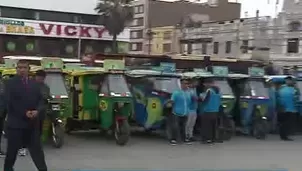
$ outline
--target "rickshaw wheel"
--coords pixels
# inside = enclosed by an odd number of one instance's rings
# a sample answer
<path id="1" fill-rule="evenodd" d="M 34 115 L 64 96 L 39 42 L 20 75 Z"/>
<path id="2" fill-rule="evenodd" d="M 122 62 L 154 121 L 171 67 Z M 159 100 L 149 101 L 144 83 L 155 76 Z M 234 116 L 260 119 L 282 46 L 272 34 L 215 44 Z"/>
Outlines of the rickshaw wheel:
<path id="1" fill-rule="evenodd" d="M 124 120 L 119 123 L 116 123 L 115 129 L 114 132 L 115 139 L 117 144 L 122 146 L 127 144 L 128 140 L 129 142 L 130 134 L 130 126 L 127 120 Z"/>
<path id="2" fill-rule="evenodd" d="M 223 116 L 219 119 L 220 121 L 218 129 L 218 139 L 225 140 L 230 140 L 235 133 L 235 124 L 233 120 L 233 119 L 226 117 L 227 116 Z"/>
<path id="3" fill-rule="evenodd" d="M 266 139 L 266 137 L 269 131 L 269 130 L 268 126 L 269 128 L 267 121 L 262 119 L 255 119 L 253 125 L 252 133 L 254 137 L 256 137 L 258 139 Z"/>
<path id="4" fill-rule="evenodd" d="M 54 147 L 57 148 L 61 148 L 63 146 L 64 142 L 64 132 L 61 126 L 59 125 L 57 125 L 54 127 L 55 135 L 53 133 L 52 138 L 52 142 Z"/>

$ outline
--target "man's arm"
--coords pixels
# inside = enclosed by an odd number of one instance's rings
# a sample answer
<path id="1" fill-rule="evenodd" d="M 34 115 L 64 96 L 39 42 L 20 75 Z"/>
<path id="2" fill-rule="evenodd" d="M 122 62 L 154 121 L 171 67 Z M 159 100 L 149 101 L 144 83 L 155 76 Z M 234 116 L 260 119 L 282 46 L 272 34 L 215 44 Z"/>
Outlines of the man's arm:
<path id="1" fill-rule="evenodd" d="M 47 110 L 48 105 L 48 101 L 50 97 L 50 88 L 46 85 L 42 85 L 44 86 L 40 87 L 40 91 L 39 91 L 40 93 L 39 102 L 37 110 L 40 115 L 45 115 L 45 114 Z"/>

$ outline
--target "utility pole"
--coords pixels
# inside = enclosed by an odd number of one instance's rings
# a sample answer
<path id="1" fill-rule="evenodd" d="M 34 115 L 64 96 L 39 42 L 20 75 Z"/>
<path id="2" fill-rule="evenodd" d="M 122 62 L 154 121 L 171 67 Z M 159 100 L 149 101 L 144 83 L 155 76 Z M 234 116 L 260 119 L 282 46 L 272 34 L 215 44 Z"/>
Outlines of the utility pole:
<path id="1" fill-rule="evenodd" d="M 81 45 L 82 41 L 81 34 L 79 31 L 78 43 L 78 49 L 77 47 L 78 52 L 77 50 L 77 55 L 78 59 L 81 59 Z M 80 17 L 80 21 L 79 19 L 80 22 L 79 29 L 80 31 L 81 27 L 82 20 Z"/>

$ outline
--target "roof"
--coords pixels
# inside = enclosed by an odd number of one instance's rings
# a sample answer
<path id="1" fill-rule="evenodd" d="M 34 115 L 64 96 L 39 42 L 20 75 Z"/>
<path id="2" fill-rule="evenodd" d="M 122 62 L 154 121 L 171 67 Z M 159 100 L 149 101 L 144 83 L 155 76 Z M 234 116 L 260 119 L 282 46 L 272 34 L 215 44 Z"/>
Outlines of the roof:
<path id="1" fill-rule="evenodd" d="M 170 73 L 158 71 L 150 70 L 129 70 L 131 71 L 126 71 L 126 73 L 128 76 L 137 77 L 152 76 L 156 76 L 171 77 L 181 77 L 181 74 L 174 73 Z"/>
<path id="2" fill-rule="evenodd" d="M 191 78 L 204 78 L 215 77 L 212 73 L 208 72 L 186 72 L 182 73 L 183 78 L 184 77 Z"/>
<path id="3" fill-rule="evenodd" d="M 4 56 L 3 59 L 12 59 L 23 60 L 27 60 L 40 61 L 44 58 L 48 58 L 46 57 L 42 57 L 32 56 Z M 81 63 L 81 60 L 80 59 L 70 58 L 60 58 L 62 59 L 64 63 Z M 103 61 L 99 60 L 94 61 L 97 63 L 103 63 Z M 47 57 L 49 58 L 54 58 L 52 57 Z"/>
<path id="4" fill-rule="evenodd" d="M 248 78 L 251 76 L 244 74 L 228 74 L 228 77 L 234 79 L 239 79 Z"/>

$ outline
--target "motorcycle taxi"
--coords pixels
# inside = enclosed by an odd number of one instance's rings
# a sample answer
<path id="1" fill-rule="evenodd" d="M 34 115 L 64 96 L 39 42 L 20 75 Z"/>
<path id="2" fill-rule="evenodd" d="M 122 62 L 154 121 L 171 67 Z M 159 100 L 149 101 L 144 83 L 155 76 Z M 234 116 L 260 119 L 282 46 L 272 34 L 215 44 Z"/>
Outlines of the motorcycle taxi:
<path id="1" fill-rule="evenodd" d="M 72 102 L 72 113 L 67 117 L 66 132 L 70 133 L 72 131 L 97 129 L 104 130 L 109 132 L 113 129 L 115 140 L 118 145 L 124 145 L 129 141 L 130 135 L 130 127 L 127 119 L 132 115 L 132 96 L 125 78 L 124 70 L 125 66 L 123 60 L 104 60 L 104 68 L 90 67 L 82 67 L 70 72 L 70 91 Z"/>
<path id="2" fill-rule="evenodd" d="M 135 123 L 142 127 L 147 131 L 157 130 L 163 128 L 165 125 L 165 115 L 169 113 L 172 107 L 167 103 L 170 99 L 173 91 L 180 89 L 180 79 L 181 75 L 175 72 L 175 64 L 161 63 L 159 67 L 153 67 L 150 69 L 133 69 L 126 72 L 127 78 L 132 90 L 134 98 L 134 109 L 135 111 L 132 117 Z"/>
<path id="3" fill-rule="evenodd" d="M 236 96 L 236 104 L 234 110 L 234 114 L 235 114 L 234 118 L 236 125 L 240 127 L 239 130 L 243 133 L 248 135 L 252 135 L 258 139 L 265 139 L 269 131 L 268 121 L 267 118 L 269 99 L 268 91 L 264 84 L 264 71 L 257 68 L 250 68 L 249 71 L 250 75 L 236 74 L 229 74 L 230 83 Z M 258 76 L 256 76 L 256 72 Z"/>

